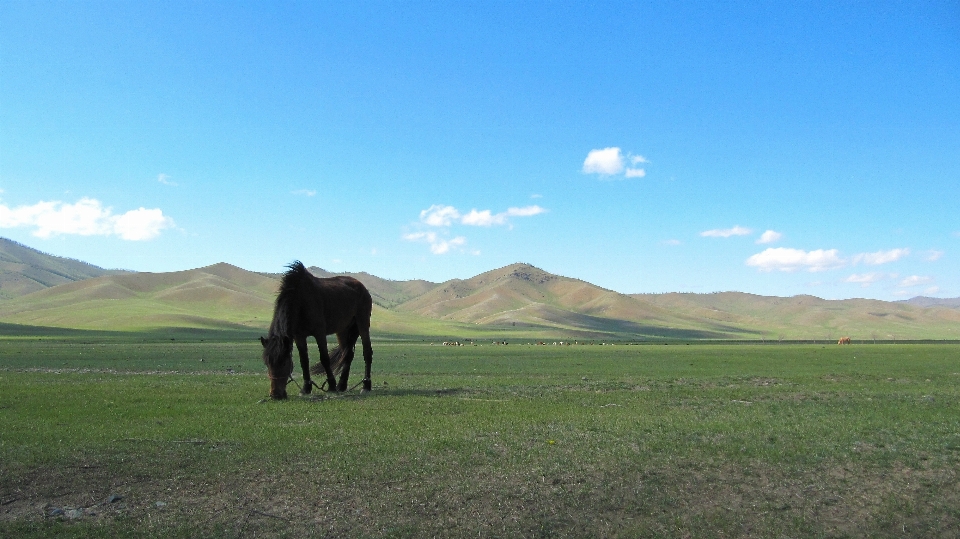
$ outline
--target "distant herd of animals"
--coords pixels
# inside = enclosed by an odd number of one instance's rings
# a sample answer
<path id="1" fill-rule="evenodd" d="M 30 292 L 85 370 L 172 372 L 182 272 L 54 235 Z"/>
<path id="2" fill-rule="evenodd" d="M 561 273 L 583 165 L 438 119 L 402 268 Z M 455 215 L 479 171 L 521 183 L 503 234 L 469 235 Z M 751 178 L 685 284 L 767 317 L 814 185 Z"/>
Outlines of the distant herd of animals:
<path id="1" fill-rule="evenodd" d="M 365 368 L 364 377 L 361 382 L 364 393 L 372 390 L 371 371 L 373 352 L 370 340 L 370 321 L 373 303 L 370 293 L 359 280 L 346 276 L 320 278 L 313 276 L 300 261 L 294 261 L 282 277 L 267 338 L 260 338 L 263 349 L 262 358 L 267 368 L 270 381 L 270 396 L 274 399 L 287 399 L 287 384 L 294 381 L 292 351 L 296 344 L 303 376 L 303 385 L 300 389 L 301 396 L 310 394 L 313 387 L 333 392 L 347 391 L 351 364 L 354 358 L 356 341 L 361 339 Z M 318 345 L 320 360 L 312 369 L 309 362 L 307 337 L 313 337 Z M 335 333 L 338 345 L 331 351 L 326 349 L 326 337 Z M 310 374 L 323 375 L 326 379 L 322 386 L 313 381 Z M 839 338 L 838 345 L 851 344 L 851 337 L 846 336 Z M 442 343 L 446 346 L 464 346 L 459 341 Z M 494 341 L 495 345 L 507 345 L 507 341 Z M 553 345 L 569 345 L 569 342 L 554 342 Z M 537 345 L 546 345 L 540 340 Z"/>

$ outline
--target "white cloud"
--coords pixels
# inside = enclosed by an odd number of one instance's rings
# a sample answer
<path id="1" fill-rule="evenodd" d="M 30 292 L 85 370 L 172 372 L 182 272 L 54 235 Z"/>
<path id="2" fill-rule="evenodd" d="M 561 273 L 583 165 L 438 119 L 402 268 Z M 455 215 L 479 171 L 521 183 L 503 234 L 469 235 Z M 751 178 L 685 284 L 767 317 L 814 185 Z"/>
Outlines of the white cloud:
<path id="1" fill-rule="evenodd" d="M 290 193 L 292 194 L 302 196 L 311 197 L 315 196 L 317 192 L 316 190 L 300 189 L 299 190 L 295 190 Z"/>
<path id="2" fill-rule="evenodd" d="M 504 212 L 494 216 L 490 210 L 479 211 L 473 208 L 470 212 L 463 216 L 461 222 L 466 225 L 473 226 L 488 226 L 504 224 L 506 221 L 507 216 Z"/>
<path id="3" fill-rule="evenodd" d="M 162 230 L 173 226 L 173 221 L 162 213 L 161 209 L 146 209 L 142 207 L 136 210 L 132 210 L 113 218 L 114 233 L 126 240 L 139 241 L 152 239 L 158 236 Z"/>
<path id="4" fill-rule="evenodd" d="M 177 186 L 177 183 L 170 180 L 170 176 L 166 174 L 160 173 L 157 178 L 159 183 L 170 186 Z"/>
<path id="5" fill-rule="evenodd" d="M 411 241 L 421 241 L 429 244 L 431 252 L 435 254 L 445 254 L 453 247 L 458 247 L 466 244 L 466 237 L 460 236 L 448 240 L 441 238 L 434 232 L 418 232 L 404 235 L 404 239 Z"/>
<path id="6" fill-rule="evenodd" d="M 494 214 L 491 210 L 480 210 L 474 209 L 463 215 L 454 206 L 446 206 L 438 204 L 420 212 L 420 220 L 423 224 L 434 227 L 450 227 L 455 224 L 490 227 L 496 225 L 509 225 L 510 218 L 517 217 L 527 217 L 544 213 L 548 210 L 536 205 L 521 207 L 512 207 L 503 212 Z M 449 252 L 452 247 L 460 247 L 466 244 L 466 237 L 458 236 L 451 239 L 444 239 L 435 232 L 431 231 L 422 231 L 406 234 L 402 237 L 409 241 L 419 241 L 428 243 L 432 252 L 436 254 L 443 254 Z M 473 250 L 471 254 L 479 254 L 478 250 Z"/>
<path id="7" fill-rule="evenodd" d="M 822 271 L 842 267 L 845 262 L 839 257 L 837 249 L 805 251 L 799 249 L 783 248 L 769 248 L 760 253 L 753 255 L 747 259 L 746 264 L 757 268 L 761 271 L 771 271 L 776 270 L 790 272 L 802 269 L 812 272 Z"/>
<path id="8" fill-rule="evenodd" d="M 676 239 L 669 239 L 661 242 L 662 244 L 667 245 L 674 246 L 681 245 L 681 241 Z"/>
<path id="9" fill-rule="evenodd" d="M 152 239 L 160 234 L 162 230 L 174 226 L 173 220 L 169 216 L 164 216 L 161 210 L 141 208 L 129 211 L 121 215 L 113 215 L 111 208 L 104 208 L 99 200 L 84 197 L 74 204 L 65 204 L 59 201 L 39 202 L 31 206 L 19 206 L 12 209 L 0 203 L 0 228 L 35 227 L 34 236 L 45 238 L 60 234 L 93 235 L 116 235 L 123 239 L 135 241 Z"/>
<path id="10" fill-rule="evenodd" d="M 872 284 L 880 281 L 886 278 L 885 274 L 879 273 L 866 273 L 862 274 L 853 274 L 846 278 L 843 282 L 861 284 L 862 287 L 867 288 Z"/>
<path id="11" fill-rule="evenodd" d="M 546 212 L 547 210 L 537 205 L 532 205 L 521 208 L 513 207 L 509 208 L 506 212 L 507 216 L 524 217 L 537 215 Z"/>
<path id="12" fill-rule="evenodd" d="M 926 260 L 931 262 L 939 260 L 945 253 L 944 251 L 940 250 L 930 250 L 927 254 Z"/>
<path id="13" fill-rule="evenodd" d="M 781 239 L 783 235 L 781 233 L 771 230 L 766 230 L 755 243 L 760 244 L 766 244 L 773 243 Z"/>
<path id="14" fill-rule="evenodd" d="M 450 226 L 456 222 L 470 226 L 484 226 L 503 225 L 508 223 L 510 217 L 527 217 L 545 213 L 547 210 L 537 205 L 533 205 L 522 207 L 512 207 L 503 212 L 494 214 L 491 210 L 481 210 L 473 209 L 464 215 L 453 206 L 434 205 L 420 213 L 420 221 L 430 226 L 441 227 Z"/>
<path id="15" fill-rule="evenodd" d="M 852 260 L 854 264 L 862 263 L 869 265 L 879 265 L 896 261 L 910 254 L 910 250 L 906 248 L 899 248 L 886 251 L 879 251 L 872 253 L 861 253 L 853 256 Z"/>
<path id="16" fill-rule="evenodd" d="M 543 195 L 539 194 L 532 194 L 531 197 L 533 199 L 538 199 L 543 198 Z"/>
<path id="17" fill-rule="evenodd" d="M 430 226 L 450 226 L 453 221 L 460 219 L 460 213 L 453 206 L 433 205 L 431 207 L 420 212 L 420 221 Z"/>
<path id="18" fill-rule="evenodd" d="M 624 171 L 624 158 L 619 147 L 609 147 L 602 149 L 595 149 L 590 151 L 583 164 L 582 171 L 587 174 L 614 175 L 619 174 Z"/>
<path id="19" fill-rule="evenodd" d="M 906 288 L 926 285 L 932 282 L 934 280 L 928 276 L 920 276 L 914 275 L 905 278 L 899 283 L 898 287 Z"/>
<path id="20" fill-rule="evenodd" d="M 643 155 L 628 153 L 625 157 L 620 147 L 609 147 L 601 149 L 595 149 L 590 151 L 583 163 L 582 172 L 586 174 L 596 174 L 608 178 L 622 174 L 624 178 L 642 178 L 646 176 L 646 170 L 638 166 L 649 162 Z M 625 166 L 628 160 L 631 166 Z"/>
<path id="21" fill-rule="evenodd" d="M 740 236 L 752 234 L 752 230 L 748 228 L 737 226 L 727 229 L 718 229 L 708 230 L 700 233 L 700 236 L 705 237 L 718 237 L 727 238 L 733 236 Z"/>

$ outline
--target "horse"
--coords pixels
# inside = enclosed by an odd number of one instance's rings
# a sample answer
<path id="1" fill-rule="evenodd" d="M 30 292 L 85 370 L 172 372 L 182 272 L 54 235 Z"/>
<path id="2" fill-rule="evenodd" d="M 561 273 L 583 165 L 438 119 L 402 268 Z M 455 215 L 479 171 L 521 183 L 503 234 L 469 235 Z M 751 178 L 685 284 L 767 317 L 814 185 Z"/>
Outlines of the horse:
<path id="1" fill-rule="evenodd" d="M 838 345 L 851 344 L 851 338 L 846 336 L 839 338 Z"/>
<path id="2" fill-rule="evenodd" d="M 268 335 L 260 338 L 263 349 L 262 355 L 270 380 L 270 396 L 274 399 L 287 399 L 286 385 L 293 379 L 292 347 L 296 343 L 303 375 L 302 395 L 310 394 L 313 386 L 320 387 L 312 381 L 308 355 L 307 337 L 312 336 L 316 340 L 320 355 L 320 366 L 314 366 L 313 373 L 326 375 L 327 391 L 345 392 L 358 336 L 362 341 L 365 372 L 362 392 L 371 391 L 371 367 L 373 355 L 369 333 L 372 310 L 372 299 L 370 293 L 360 281 L 348 276 L 318 278 L 309 273 L 300 261 L 294 261 L 282 276 Z M 338 346 L 328 353 L 325 336 L 336 333 Z M 334 375 L 340 375 L 339 385 Z"/>

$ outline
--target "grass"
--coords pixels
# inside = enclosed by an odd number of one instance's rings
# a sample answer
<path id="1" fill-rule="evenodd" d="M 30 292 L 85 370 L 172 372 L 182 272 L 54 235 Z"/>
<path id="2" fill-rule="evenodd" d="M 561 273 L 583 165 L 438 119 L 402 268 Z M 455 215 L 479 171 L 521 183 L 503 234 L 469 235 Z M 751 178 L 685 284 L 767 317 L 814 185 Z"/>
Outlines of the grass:
<path id="1" fill-rule="evenodd" d="M 264 401 L 268 386 L 254 341 L 163 340 L 154 335 L 92 339 L 87 334 L 0 340 L 0 536 L 118 536 L 547 537 L 954 537 L 960 534 L 960 347 L 953 345 L 803 345 L 433 346 L 426 344 L 375 341 L 374 393 Z"/>

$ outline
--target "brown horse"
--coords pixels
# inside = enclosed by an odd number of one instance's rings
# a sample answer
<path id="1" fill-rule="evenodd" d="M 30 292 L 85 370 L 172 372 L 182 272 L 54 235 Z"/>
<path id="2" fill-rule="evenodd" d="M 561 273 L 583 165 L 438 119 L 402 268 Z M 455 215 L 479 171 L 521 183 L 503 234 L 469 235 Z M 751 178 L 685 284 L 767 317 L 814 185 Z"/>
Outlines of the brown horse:
<path id="1" fill-rule="evenodd" d="M 851 344 L 851 338 L 846 336 L 839 338 L 838 345 Z"/>
<path id="2" fill-rule="evenodd" d="M 314 367 L 313 373 L 326 375 L 328 391 L 345 391 L 358 337 L 362 339 L 365 372 L 363 391 L 371 391 L 371 366 L 373 354 L 369 335 L 372 299 L 367 289 L 356 279 L 346 276 L 318 278 L 309 273 L 300 261 L 294 261 L 282 278 L 267 339 L 260 337 L 263 348 L 263 358 L 271 381 L 270 396 L 275 399 L 287 399 L 286 384 L 293 379 L 292 347 L 296 343 L 303 375 L 304 385 L 300 394 L 309 394 L 315 384 L 311 379 L 306 337 L 312 336 L 316 340 L 320 354 L 320 369 Z M 339 344 L 330 354 L 327 349 L 326 336 L 335 333 Z M 334 374 L 341 375 L 338 385 Z"/>

